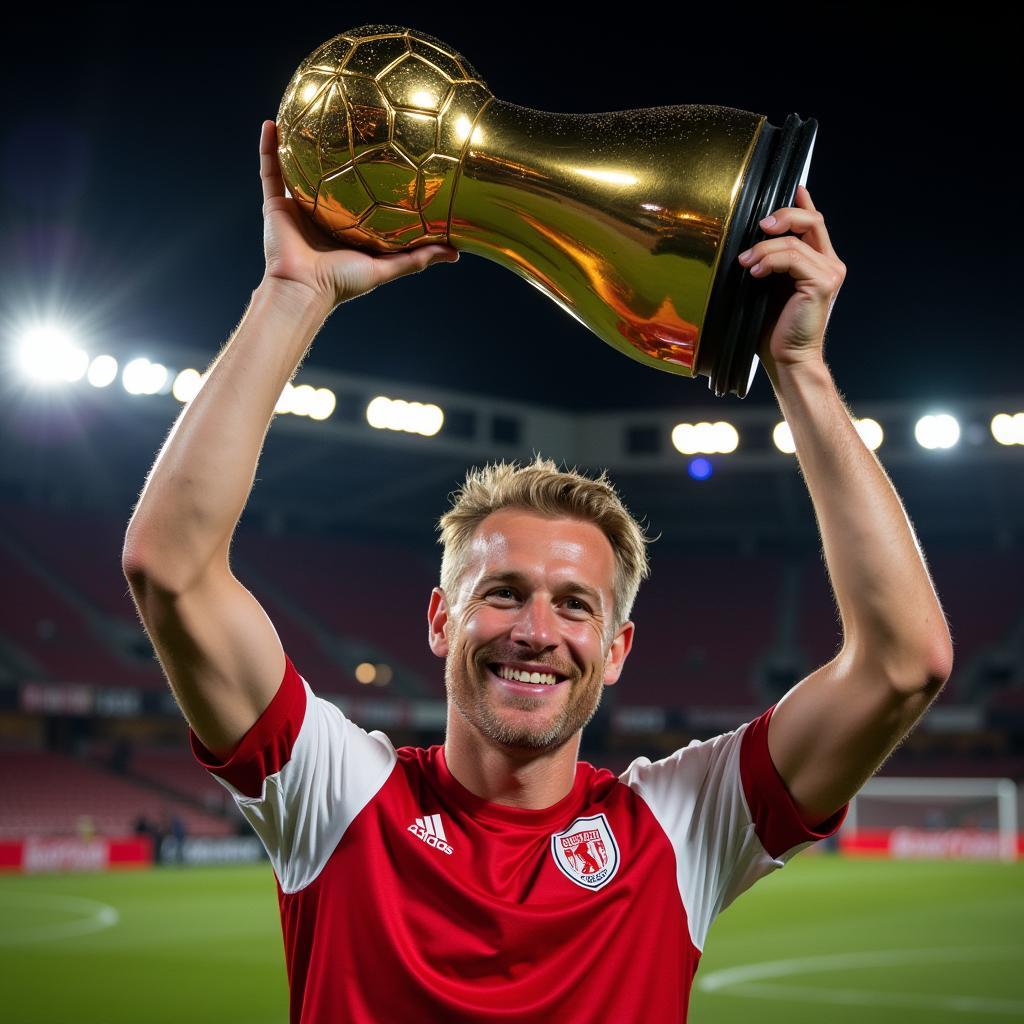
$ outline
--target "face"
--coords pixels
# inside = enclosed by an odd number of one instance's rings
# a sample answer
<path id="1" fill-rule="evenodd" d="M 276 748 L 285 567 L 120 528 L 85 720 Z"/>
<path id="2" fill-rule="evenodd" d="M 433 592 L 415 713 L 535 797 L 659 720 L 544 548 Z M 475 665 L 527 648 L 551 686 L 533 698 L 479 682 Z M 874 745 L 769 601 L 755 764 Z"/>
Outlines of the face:
<path id="1" fill-rule="evenodd" d="M 581 730 L 596 712 L 605 685 L 616 683 L 632 641 L 633 623 L 625 623 L 609 638 L 613 609 L 614 554 L 609 540 L 594 523 L 566 518 L 550 518 L 520 509 L 503 509 L 488 516 L 477 529 L 457 593 L 449 596 L 439 588 L 433 590 L 428 615 L 432 651 L 445 659 L 446 694 L 465 722 L 495 744 L 514 749 L 550 750 L 561 746 Z"/>

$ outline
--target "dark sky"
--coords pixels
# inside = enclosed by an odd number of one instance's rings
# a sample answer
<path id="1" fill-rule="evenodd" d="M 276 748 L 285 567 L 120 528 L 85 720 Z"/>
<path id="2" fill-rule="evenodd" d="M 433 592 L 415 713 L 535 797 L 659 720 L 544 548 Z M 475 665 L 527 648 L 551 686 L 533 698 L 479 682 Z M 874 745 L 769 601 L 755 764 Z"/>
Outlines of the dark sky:
<path id="1" fill-rule="evenodd" d="M 851 401 L 1020 394 L 1020 165 L 1020 109 L 1011 92 L 1021 67 L 1007 18 L 971 4 L 945 20 L 928 7 L 718 3 L 697 15 L 693 5 L 673 5 L 677 14 L 626 21 L 588 15 L 586 5 L 459 5 L 284 5 L 160 6 L 148 14 L 136 4 L 55 10 L 8 27 L 2 164 L 2 325 L 8 329 L 33 308 L 57 309 L 79 324 L 89 349 L 138 354 L 150 343 L 199 347 L 213 355 L 238 320 L 262 269 L 257 149 L 261 119 L 275 116 L 284 87 L 298 62 L 327 37 L 368 22 L 404 24 L 442 38 L 470 59 L 499 99 L 539 109 L 582 113 L 681 103 L 712 103 L 764 113 L 778 126 L 791 111 L 820 122 L 808 186 L 849 273 L 830 319 L 828 357 L 839 385 Z M 378 374 L 578 408 L 705 405 L 712 399 L 705 380 L 690 381 L 649 369 L 611 350 L 526 282 L 495 264 L 467 254 L 456 267 L 439 266 L 340 307 L 318 340 L 306 366 Z M 760 377 L 746 402 L 772 401 L 766 378 Z M 501 7 L 503 20 L 488 20 L 488 9 Z"/>

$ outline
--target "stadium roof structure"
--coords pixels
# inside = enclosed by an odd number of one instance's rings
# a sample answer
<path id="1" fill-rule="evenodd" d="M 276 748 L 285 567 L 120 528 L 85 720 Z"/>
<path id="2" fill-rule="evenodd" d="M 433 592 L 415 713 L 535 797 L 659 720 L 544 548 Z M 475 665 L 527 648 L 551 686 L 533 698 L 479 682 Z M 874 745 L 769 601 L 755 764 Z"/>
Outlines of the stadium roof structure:
<path id="1" fill-rule="evenodd" d="M 469 466 L 497 460 L 530 461 L 535 452 L 590 474 L 606 467 L 631 511 L 669 544 L 722 545 L 739 550 L 817 542 L 813 516 L 794 456 L 780 451 L 772 440 L 778 409 L 705 401 L 704 405 L 584 412 L 489 397 L 476 392 L 415 386 L 386 378 L 344 374 L 311 367 L 300 371 L 295 380 L 334 391 L 335 411 L 323 422 L 295 415 L 277 415 L 269 431 L 246 512 L 281 527 L 426 539 Z M 126 523 L 149 468 L 182 406 L 171 394 L 129 395 L 117 386 L 98 390 L 82 383 L 38 392 L 25 391 L 0 409 L 0 496 L 122 510 Z M 925 450 L 914 438 L 914 423 L 932 407 L 907 401 L 858 406 L 852 412 L 880 423 L 886 437 L 879 453 L 922 536 L 1019 542 L 1024 530 L 1024 445 L 998 445 L 988 425 L 996 412 L 1024 410 L 1024 395 L 959 401 L 943 408 L 961 423 L 961 440 L 953 449 Z M 375 428 L 367 422 L 367 403 L 379 396 L 439 405 L 445 422 L 435 437 Z M 735 451 L 684 455 L 671 444 L 673 426 L 729 421 L 739 439 Z M 177 350 L 152 355 L 175 367 L 207 365 L 210 354 Z M 705 463 L 693 473 L 695 458 Z"/>

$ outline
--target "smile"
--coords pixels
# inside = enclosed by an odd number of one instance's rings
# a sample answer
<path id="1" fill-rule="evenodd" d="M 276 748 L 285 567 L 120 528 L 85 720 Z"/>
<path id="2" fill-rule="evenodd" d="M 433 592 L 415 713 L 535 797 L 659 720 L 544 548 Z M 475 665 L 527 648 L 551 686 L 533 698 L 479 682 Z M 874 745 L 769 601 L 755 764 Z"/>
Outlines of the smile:
<path id="1" fill-rule="evenodd" d="M 549 693 L 560 688 L 568 679 L 559 674 L 538 672 L 515 669 L 505 665 L 497 664 L 488 665 L 490 675 L 505 688 L 513 692 L 537 694 Z"/>

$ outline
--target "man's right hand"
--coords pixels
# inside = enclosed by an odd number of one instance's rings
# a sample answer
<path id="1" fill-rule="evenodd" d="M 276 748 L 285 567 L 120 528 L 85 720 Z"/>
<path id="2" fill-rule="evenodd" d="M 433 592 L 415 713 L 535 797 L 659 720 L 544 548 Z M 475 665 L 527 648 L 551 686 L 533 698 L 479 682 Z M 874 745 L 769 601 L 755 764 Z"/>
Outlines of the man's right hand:
<path id="1" fill-rule="evenodd" d="M 399 277 L 419 271 L 436 262 L 456 262 L 460 256 L 457 250 L 449 246 L 434 244 L 399 253 L 374 255 L 330 241 L 293 198 L 286 195 L 277 153 L 277 130 L 275 121 L 263 121 L 260 145 L 261 178 L 263 190 L 264 240 L 266 267 L 265 279 L 275 279 L 307 287 L 331 308 Z"/>

